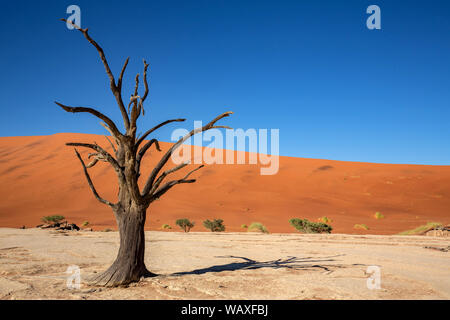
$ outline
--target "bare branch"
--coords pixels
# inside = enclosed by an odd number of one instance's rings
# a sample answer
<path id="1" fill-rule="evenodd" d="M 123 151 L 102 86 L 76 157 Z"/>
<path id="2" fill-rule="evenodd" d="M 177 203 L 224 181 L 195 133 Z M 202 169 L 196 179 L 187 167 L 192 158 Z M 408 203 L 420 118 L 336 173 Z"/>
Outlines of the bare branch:
<path id="1" fill-rule="evenodd" d="M 187 119 L 171 119 L 173 120 L 168 120 L 161 123 L 145 132 L 137 141 L 135 145 L 136 150 L 137 150 L 139 146 L 144 140 L 147 136 L 156 130 L 165 125 L 174 122 L 182 122 L 186 120 Z"/>
<path id="2" fill-rule="evenodd" d="M 98 43 L 93 40 L 88 33 L 88 28 L 83 29 L 78 26 L 70 21 L 68 21 L 65 19 L 60 19 L 60 20 L 72 25 L 76 29 L 80 31 L 84 36 L 97 50 L 99 54 L 108 76 L 110 80 L 110 86 L 111 90 L 115 97 L 122 115 L 124 122 L 126 130 L 129 130 L 130 124 L 129 119 L 121 96 L 121 92 L 120 87 L 116 85 L 114 77 L 110 68 L 103 50 L 98 44 Z M 126 65 L 123 66 L 121 76 L 125 69 Z M 126 64 L 128 63 L 128 58 Z"/>
<path id="3" fill-rule="evenodd" d="M 144 106 L 143 105 L 147 97 L 149 90 L 147 78 L 147 71 L 149 64 L 148 65 L 145 59 L 143 59 L 144 67 L 143 78 L 145 90 L 144 94 L 140 100 L 140 106 L 139 110 L 140 112 L 142 108 L 142 115 L 146 115 L 145 114 Z M 139 114 L 138 115 L 139 117 Z"/>
<path id="4" fill-rule="evenodd" d="M 86 166 L 80 155 L 76 149 L 74 149 L 77 156 L 81 163 L 83 167 L 84 172 L 90 188 L 92 192 L 98 201 L 111 207 L 114 207 L 115 205 L 107 200 L 106 200 L 99 196 L 99 195 L 94 186 L 89 174 Z"/>
<path id="5" fill-rule="evenodd" d="M 186 161 L 168 170 L 167 170 L 160 175 L 152 187 L 149 193 L 149 197 L 150 196 L 155 192 L 166 176 L 183 168 L 190 164 L 190 161 Z M 203 167 L 205 165 L 202 165 L 189 172 L 182 180 L 186 180 L 189 175 Z"/>
<path id="6" fill-rule="evenodd" d="M 151 196 L 150 202 L 156 199 L 158 199 L 174 186 L 178 184 L 187 183 L 193 183 L 197 181 L 195 179 L 185 180 L 179 179 L 181 180 L 174 180 L 169 182 L 162 187 L 156 192 Z"/>
<path id="7" fill-rule="evenodd" d="M 87 165 L 85 166 L 88 168 L 90 168 L 96 165 L 99 160 L 97 159 L 95 159 L 92 161 Z"/>
<path id="8" fill-rule="evenodd" d="M 129 61 L 129 57 L 128 56 L 122 68 L 118 81 L 117 86 L 120 91 L 122 87 L 122 82 L 125 70 L 127 66 Z"/>
<path id="9" fill-rule="evenodd" d="M 153 144 L 155 144 L 158 151 L 161 151 L 158 140 L 156 139 L 152 139 L 143 146 L 140 150 L 136 158 L 136 163 L 137 163 L 136 167 L 136 171 L 139 177 L 140 173 L 140 167 L 142 159 L 146 152 L 152 145 Z"/>
<path id="10" fill-rule="evenodd" d="M 191 174 L 200 169 L 204 167 L 204 165 L 200 165 L 200 166 L 194 169 L 187 173 L 183 179 L 181 180 L 186 180 Z"/>
<path id="11" fill-rule="evenodd" d="M 138 96 L 139 80 L 139 73 L 138 73 L 135 78 L 135 88 L 134 93 L 130 98 L 130 103 L 128 105 L 128 114 L 130 114 L 130 107 L 133 102 L 135 107 L 137 103 L 136 100 L 141 97 Z"/>
<path id="12" fill-rule="evenodd" d="M 233 129 L 231 127 L 227 126 L 219 125 L 221 126 L 214 126 L 210 128 L 213 129 L 217 129 L 221 128 L 226 129 Z"/>
<path id="13" fill-rule="evenodd" d="M 174 151 L 184 142 L 189 138 L 195 134 L 209 130 L 213 128 L 216 122 L 225 117 L 229 117 L 228 116 L 233 113 L 229 111 L 221 114 L 204 126 L 200 127 L 194 129 L 176 142 L 166 153 L 152 171 L 144 187 L 143 191 L 143 195 L 147 195 L 149 192 L 154 182 L 157 175 L 162 168 L 167 162 Z"/>
<path id="14" fill-rule="evenodd" d="M 104 158 L 107 161 L 112 165 L 116 172 L 122 176 L 122 170 L 120 166 L 116 160 L 106 151 L 102 148 L 96 144 L 80 143 L 76 143 L 70 142 L 65 144 L 68 146 L 77 146 L 89 148 L 94 150 L 101 154 Z"/>
<path id="15" fill-rule="evenodd" d="M 98 159 L 94 159 L 94 160 L 90 162 L 90 163 L 85 166 L 88 168 L 90 168 L 96 165 L 99 160 Z"/>
<path id="16" fill-rule="evenodd" d="M 178 184 L 187 183 L 192 183 L 196 182 L 196 179 L 187 179 L 192 173 L 204 167 L 204 165 L 200 165 L 200 166 L 192 170 L 185 175 L 182 179 L 174 180 L 171 181 L 167 183 L 155 192 L 150 194 L 146 197 L 150 202 L 154 200 L 159 198 L 174 186 Z M 160 177 L 161 179 L 158 185 L 161 183 L 165 176 L 182 168 L 186 165 L 180 164 L 178 166 L 166 171 L 164 176 L 164 172 Z"/>
<path id="17" fill-rule="evenodd" d="M 107 160 L 102 154 L 98 153 L 89 153 L 88 156 L 89 160 L 92 157 L 94 157 L 94 160 L 89 163 L 89 164 L 85 167 L 90 168 L 94 166 L 98 163 L 98 161 L 108 162 Z"/>
<path id="18" fill-rule="evenodd" d="M 142 111 L 142 115 L 145 115 L 144 102 L 148 95 L 149 90 L 147 78 L 147 70 L 149 65 L 144 59 L 143 61 L 144 65 L 143 78 L 145 91 L 143 96 L 141 97 L 138 96 L 138 79 L 139 73 L 136 77 L 136 85 L 135 89 L 134 96 L 132 96 L 131 100 L 133 100 L 134 104 L 131 114 L 131 126 L 132 128 L 136 126 L 136 122 Z M 130 101 L 128 108 L 129 109 L 132 102 Z"/>
<path id="19" fill-rule="evenodd" d="M 117 145 L 121 144 L 120 143 L 119 139 L 117 139 L 114 135 L 112 131 L 105 123 L 101 122 L 100 123 L 110 134 L 114 139 Z M 116 150 L 114 146 L 107 136 L 105 136 L 108 140 L 113 148 L 114 152 L 116 152 Z"/>
<path id="20" fill-rule="evenodd" d="M 104 137 L 107 139 L 111 146 L 114 152 L 116 153 L 117 151 L 114 145 L 111 141 L 107 136 Z"/>
<path id="21" fill-rule="evenodd" d="M 84 107 L 73 107 L 67 106 L 55 101 L 55 103 L 67 112 L 78 113 L 89 113 L 99 118 L 105 122 L 109 127 L 108 131 L 110 132 L 112 136 L 116 137 L 117 139 L 122 135 L 112 120 L 108 117 L 102 113 L 92 108 Z"/>

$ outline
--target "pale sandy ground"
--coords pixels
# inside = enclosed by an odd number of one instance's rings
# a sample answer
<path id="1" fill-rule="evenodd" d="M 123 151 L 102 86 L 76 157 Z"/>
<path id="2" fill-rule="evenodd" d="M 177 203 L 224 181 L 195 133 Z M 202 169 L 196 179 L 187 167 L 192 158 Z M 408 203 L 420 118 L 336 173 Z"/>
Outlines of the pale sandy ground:
<path id="1" fill-rule="evenodd" d="M 146 232 L 147 242 L 146 263 L 150 270 L 161 275 L 124 288 L 97 288 L 82 284 L 81 288 L 69 290 L 66 286 L 66 270 L 69 265 L 79 265 L 82 278 L 105 269 L 114 261 L 118 246 L 118 232 L 59 232 L 35 229 L 18 229 L 0 228 L 0 299 L 450 299 L 450 252 L 443 252 L 424 248 L 425 246 L 446 247 L 450 244 L 450 239 L 419 236 L 344 235 L 340 234 L 322 235 L 236 233 L 215 234 L 211 233 L 170 233 L 151 231 Z M 369 265 L 378 265 L 381 269 L 381 290 L 368 290 L 366 283 L 368 276 L 365 272 Z"/>

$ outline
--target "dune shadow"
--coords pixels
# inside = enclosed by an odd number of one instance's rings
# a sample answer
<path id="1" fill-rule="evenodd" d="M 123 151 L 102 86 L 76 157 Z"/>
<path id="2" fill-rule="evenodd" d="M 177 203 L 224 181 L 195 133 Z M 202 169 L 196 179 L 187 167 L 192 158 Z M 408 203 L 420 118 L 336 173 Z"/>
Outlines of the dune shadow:
<path id="1" fill-rule="evenodd" d="M 212 266 L 208 267 L 185 272 L 179 272 L 171 274 L 176 276 L 185 275 L 195 275 L 227 271 L 246 270 L 252 270 L 264 268 L 268 268 L 277 269 L 284 268 L 296 270 L 309 269 L 320 269 L 324 271 L 331 271 L 336 268 L 344 268 L 345 266 L 340 264 L 332 263 L 338 261 L 334 258 L 344 255 L 336 255 L 334 256 L 316 258 L 310 257 L 300 258 L 291 256 L 286 258 L 267 261 L 256 261 L 245 257 L 235 256 L 218 256 L 215 258 L 234 258 L 244 260 L 241 262 L 234 262 L 226 264 Z"/>

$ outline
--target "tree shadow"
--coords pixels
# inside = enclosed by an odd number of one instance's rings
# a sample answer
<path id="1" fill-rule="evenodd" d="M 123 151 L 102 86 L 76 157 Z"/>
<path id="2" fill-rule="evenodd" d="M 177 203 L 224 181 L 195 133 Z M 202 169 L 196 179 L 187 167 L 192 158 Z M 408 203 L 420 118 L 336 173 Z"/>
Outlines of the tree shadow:
<path id="1" fill-rule="evenodd" d="M 227 271 L 246 270 L 252 270 L 264 268 L 268 268 L 277 269 L 284 268 L 296 270 L 315 269 L 320 269 L 326 272 L 332 272 L 332 269 L 345 267 L 344 265 L 331 263 L 339 260 L 334 259 L 344 254 L 318 258 L 310 257 L 300 258 L 291 256 L 284 259 L 280 259 L 267 261 L 256 261 L 245 257 L 235 256 L 216 256 L 216 258 L 235 258 L 245 260 L 242 262 L 235 262 L 198 269 L 186 272 L 180 272 L 174 273 L 171 275 L 195 275 Z M 352 264 L 352 266 L 361 265 L 363 264 Z"/>

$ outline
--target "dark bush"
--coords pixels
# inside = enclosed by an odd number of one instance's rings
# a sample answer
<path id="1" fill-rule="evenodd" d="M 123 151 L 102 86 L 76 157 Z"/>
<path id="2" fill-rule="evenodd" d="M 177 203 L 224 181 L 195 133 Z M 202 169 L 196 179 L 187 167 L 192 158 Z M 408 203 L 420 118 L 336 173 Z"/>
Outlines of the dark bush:
<path id="1" fill-rule="evenodd" d="M 225 231 L 225 227 L 223 224 L 223 220 L 221 219 L 214 219 L 213 221 L 207 220 L 203 221 L 203 223 L 204 227 L 212 231 L 213 232 L 220 232 Z"/>
<path id="2" fill-rule="evenodd" d="M 189 232 L 191 228 L 193 228 L 195 224 L 195 222 L 192 222 L 187 219 L 188 218 L 182 218 L 184 219 L 180 219 L 176 220 L 176 225 L 177 225 L 185 232 Z"/>
<path id="3" fill-rule="evenodd" d="M 305 219 L 294 218 L 289 220 L 289 223 L 295 228 L 299 231 L 305 233 L 331 233 L 332 229 L 332 227 L 331 226 L 324 223 L 318 222 L 320 223 L 311 222 L 306 219 Z"/>

